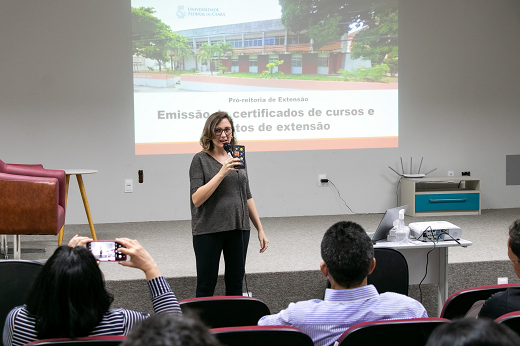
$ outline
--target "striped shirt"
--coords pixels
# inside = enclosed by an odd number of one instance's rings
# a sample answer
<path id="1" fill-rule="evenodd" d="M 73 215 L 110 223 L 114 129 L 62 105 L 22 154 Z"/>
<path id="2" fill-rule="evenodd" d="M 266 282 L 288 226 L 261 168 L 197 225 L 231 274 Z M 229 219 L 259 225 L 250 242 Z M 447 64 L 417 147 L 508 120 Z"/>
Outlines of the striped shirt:
<path id="1" fill-rule="evenodd" d="M 36 316 L 29 314 L 25 305 L 14 308 L 9 314 L 6 319 L 3 334 L 3 340 L 4 346 L 20 346 L 33 341 L 37 340 L 37 333 L 35 329 Z M 113 335 L 127 335 L 134 324 L 149 317 L 149 314 L 120 308 L 118 309 L 111 309 L 107 311 L 99 325 L 93 329 L 90 336 Z M 148 281 L 153 307 L 155 313 L 170 313 L 181 314 L 180 307 L 174 294 L 165 278 L 161 276 Z"/>
<path id="2" fill-rule="evenodd" d="M 354 324 L 371 321 L 428 317 L 425 308 L 417 301 L 407 296 L 390 292 L 379 294 L 373 284 L 356 288 L 340 290 L 327 289 L 325 293 L 325 300 L 316 299 L 289 304 L 288 308 L 276 314 L 262 317 L 258 322 L 259 326 L 274 325 L 294 326 L 301 329 L 312 338 L 315 346 L 332 345 L 341 335 L 345 331 Z"/>

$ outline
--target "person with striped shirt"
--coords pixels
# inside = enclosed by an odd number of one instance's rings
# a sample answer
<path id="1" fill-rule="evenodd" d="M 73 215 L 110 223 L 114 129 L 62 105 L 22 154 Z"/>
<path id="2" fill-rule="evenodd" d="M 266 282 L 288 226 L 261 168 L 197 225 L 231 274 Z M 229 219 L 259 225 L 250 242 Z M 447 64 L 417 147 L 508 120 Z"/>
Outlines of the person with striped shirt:
<path id="1" fill-rule="evenodd" d="M 103 276 L 94 257 L 84 246 L 91 238 L 74 236 L 67 246 L 58 247 L 54 253 L 48 260 L 35 280 L 28 294 L 26 304 L 15 308 L 9 313 L 6 319 L 3 332 L 3 346 L 20 346 L 39 339 L 56 338 L 73 338 L 87 336 L 114 335 L 127 335 L 134 324 L 149 317 L 149 314 L 125 309 L 109 309 L 114 297 L 106 290 Z M 137 241 L 126 238 L 115 239 L 126 247 L 117 250 L 129 256 L 129 261 L 120 262 L 121 265 L 141 269 L 145 274 L 151 294 L 152 305 L 155 313 L 182 314 L 178 302 L 166 279 L 162 276 L 155 262 L 148 252 Z"/>
<path id="2" fill-rule="evenodd" d="M 367 284 L 367 276 L 374 270 L 376 263 L 371 240 L 361 226 L 353 222 L 342 221 L 335 224 L 326 231 L 321 243 L 321 254 L 323 261 L 320 266 L 322 273 L 331 282 L 331 289 L 326 290 L 324 300 L 315 299 L 289 304 L 288 308 L 276 314 L 265 316 L 259 320 L 258 325 L 280 325 L 298 327 L 310 336 L 316 346 L 332 345 L 348 328 L 357 323 L 382 320 L 421 318 L 428 317 L 425 308 L 417 301 L 407 296 L 391 292 L 380 294 L 374 286 Z"/>

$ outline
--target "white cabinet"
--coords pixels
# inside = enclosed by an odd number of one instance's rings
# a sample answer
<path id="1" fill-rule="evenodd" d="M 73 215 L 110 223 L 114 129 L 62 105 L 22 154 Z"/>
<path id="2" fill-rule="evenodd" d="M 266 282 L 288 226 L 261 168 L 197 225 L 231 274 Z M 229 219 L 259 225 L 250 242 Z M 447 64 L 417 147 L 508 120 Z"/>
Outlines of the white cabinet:
<path id="1" fill-rule="evenodd" d="M 431 216 L 454 215 L 477 215 L 481 214 L 480 192 L 480 180 L 470 176 L 463 176 L 461 177 L 444 177 L 402 178 L 401 183 L 401 205 L 408 205 L 406 215 L 413 216 Z"/>

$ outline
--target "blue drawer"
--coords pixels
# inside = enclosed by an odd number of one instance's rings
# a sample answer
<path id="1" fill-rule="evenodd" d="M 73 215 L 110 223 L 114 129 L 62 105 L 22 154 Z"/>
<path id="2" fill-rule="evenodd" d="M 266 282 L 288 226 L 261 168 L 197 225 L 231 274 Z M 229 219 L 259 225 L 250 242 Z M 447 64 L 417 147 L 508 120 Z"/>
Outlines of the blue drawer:
<path id="1" fill-rule="evenodd" d="M 467 193 L 465 194 L 440 194 L 418 195 L 415 196 L 415 211 L 430 211 L 453 210 L 458 210 L 479 209 L 479 193 Z"/>

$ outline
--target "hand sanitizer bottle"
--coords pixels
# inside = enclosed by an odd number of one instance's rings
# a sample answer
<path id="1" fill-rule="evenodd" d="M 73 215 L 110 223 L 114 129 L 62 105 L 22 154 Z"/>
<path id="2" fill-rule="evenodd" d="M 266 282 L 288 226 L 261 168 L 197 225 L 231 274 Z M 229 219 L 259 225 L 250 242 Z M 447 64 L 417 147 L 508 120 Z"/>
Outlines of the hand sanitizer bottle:
<path id="1" fill-rule="evenodd" d="M 399 220 L 396 233 L 396 241 L 400 244 L 407 244 L 408 242 L 408 233 L 404 225 L 404 214 L 405 210 L 401 209 L 399 212 Z"/>

